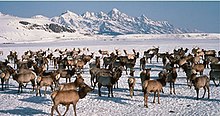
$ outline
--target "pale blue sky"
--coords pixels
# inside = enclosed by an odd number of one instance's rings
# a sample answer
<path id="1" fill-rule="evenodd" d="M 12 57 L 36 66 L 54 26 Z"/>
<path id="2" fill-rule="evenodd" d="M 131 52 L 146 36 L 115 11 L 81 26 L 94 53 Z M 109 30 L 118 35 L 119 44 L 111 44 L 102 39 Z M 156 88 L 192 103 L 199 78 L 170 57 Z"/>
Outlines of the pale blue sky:
<path id="1" fill-rule="evenodd" d="M 111 9 L 116 8 L 125 13 L 131 16 L 139 16 L 143 14 L 149 18 L 154 20 L 158 20 L 162 21 L 165 20 L 177 27 L 193 29 L 197 29 L 204 32 L 215 32 L 220 33 L 220 1 L 210 2 L 198 1 L 194 2 L 190 1 L 182 1 L 184 2 L 176 1 L 169 2 L 155 1 L 138 1 L 140 2 L 132 1 L 122 1 L 118 2 L 114 1 L 106 2 L 107 1 L 101 2 L 72 2 L 74 1 L 66 2 L 50 2 L 52 1 L 44 2 L 23 2 L 17 1 L 15 2 L 0 2 L 0 12 L 17 16 L 24 17 L 30 17 L 36 15 L 41 14 L 48 17 L 58 16 L 59 15 L 67 10 L 69 10 L 78 14 L 81 14 L 87 11 L 98 12 L 102 11 L 108 13 Z"/>

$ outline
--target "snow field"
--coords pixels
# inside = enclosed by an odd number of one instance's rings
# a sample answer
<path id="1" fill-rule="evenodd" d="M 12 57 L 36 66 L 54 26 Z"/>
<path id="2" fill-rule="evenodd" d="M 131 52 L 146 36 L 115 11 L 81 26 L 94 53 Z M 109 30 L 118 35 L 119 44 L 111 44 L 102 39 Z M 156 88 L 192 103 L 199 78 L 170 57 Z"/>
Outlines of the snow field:
<path id="1" fill-rule="evenodd" d="M 82 116 L 115 116 L 122 115 L 129 116 L 160 115 L 166 115 L 170 116 L 183 115 L 190 116 L 194 115 L 207 116 L 220 116 L 220 111 L 219 107 L 220 105 L 220 94 L 219 87 L 215 87 L 212 81 L 210 83 L 210 99 L 207 99 L 207 92 L 204 99 L 196 100 L 196 93 L 193 87 L 191 90 L 186 84 L 186 78 L 185 74 L 181 69 L 178 73 L 178 77 L 176 83 L 175 82 L 176 95 L 169 95 L 169 83 L 164 88 L 164 93 L 160 93 L 160 104 L 157 103 L 157 97 L 155 105 L 153 102 L 153 94 L 150 94 L 148 101 L 149 108 L 144 108 L 143 93 L 141 90 L 141 82 L 139 76 L 140 73 L 139 68 L 139 60 L 138 58 L 135 67 L 136 84 L 133 98 L 130 97 L 127 82 L 128 76 L 124 71 L 122 76 L 119 80 L 119 88 L 113 90 L 114 98 L 109 98 L 107 94 L 108 92 L 106 87 L 102 87 L 101 91 L 102 93 L 102 97 L 98 96 L 97 86 L 94 92 L 89 93 L 85 98 L 80 100 L 77 105 L 77 115 Z M 36 43 L 26 43 L 4 44 L 0 44 L 1 48 L 4 52 L 4 56 L 0 56 L 0 60 L 4 59 L 11 49 L 18 51 L 19 56 L 29 49 L 34 50 L 52 48 L 50 49 L 61 48 L 61 49 L 68 48 L 78 48 L 88 47 L 91 52 L 95 52 L 95 55 L 99 55 L 97 51 L 100 49 L 112 51 L 116 48 L 121 50 L 126 49 L 130 54 L 133 48 L 140 52 L 142 58 L 143 51 L 153 47 L 152 46 L 160 47 L 160 52 L 172 52 L 173 48 L 186 47 L 190 48 L 190 52 L 193 47 L 197 46 L 206 49 L 212 49 L 219 50 L 219 40 L 215 39 L 201 40 L 193 39 L 189 40 L 183 39 L 160 39 L 144 40 L 140 39 L 108 40 L 97 40 L 84 40 L 64 41 L 60 41 Z M 31 84 L 29 84 L 22 94 L 17 94 L 18 84 L 14 80 L 10 79 L 10 88 L 4 91 L 0 91 L 0 115 L 3 116 L 27 115 L 44 116 L 50 115 L 50 112 L 52 104 L 50 96 L 50 88 L 47 89 L 47 95 L 42 97 L 36 96 L 36 94 L 31 92 Z M 153 64 L 147 64 L 147 68 L 152 67 L 151 75 L 152 79 L 156 79 L 160 70 L 162 70 L 162 63 L 160 59 L 158 64 L 155 58 L 153 60 Z M 87 84 L 90 85 L 90 76 L 88 70 L 88 64 L 85 68 L 85 73 L 82 74 Z M 72 104 L 66 116 L 73 115 L 73 108 Z M 66 107 L 60 106 L 59 110 L 63 113 Z M 205 69 L 204 74 L 209 74 L 210 69 Z M 200 93 L 200 97 L 202 97 L 203 91 L 201 88 Z M 65 79 L 61 79 L 62 82 L 65 82 Z M 72 82 L 76 79 L 72 78 Z M 40 90 L 44 91 L 44 87 Z M 49 69 L 52 69 L 51 65 Z"/>

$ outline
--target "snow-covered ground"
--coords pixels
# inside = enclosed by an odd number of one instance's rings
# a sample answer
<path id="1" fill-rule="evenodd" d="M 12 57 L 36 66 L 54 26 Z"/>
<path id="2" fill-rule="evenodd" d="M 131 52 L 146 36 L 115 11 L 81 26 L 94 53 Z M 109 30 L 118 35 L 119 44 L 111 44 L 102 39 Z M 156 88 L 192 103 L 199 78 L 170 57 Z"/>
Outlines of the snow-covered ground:
<path id="1" fill-rule="evenodd" d="M 186 84 L 186 77 L 182 70 L 178 73 L 178 77 L 175 85 L 176 91 L 176 95 L 169 94 L 169 88 L 168 83 L 164 89 L 165 93 L 160 93 L 160 104 L 152 103 L 153 99 L 153 94 L 150 95 L 148 102 L 149 108 L 144 108 L 143 94 L 141 91 L 141 87 L 139 75 L 140 74 L 139 67 L 139 58 L 135 66 L 135 76 L 137 81 L 133 98 L 130 97 L 127 82 L 128 76 L 123 71 L 123 74 L 119 81 L 119 88 L 114 90 L 114 98 L 110 97 L 107 97 L 107 88 L 102 87 L 102 98 L 97 95 L 97 87 L 94 92 L 89 93 L 85 98 L 80 100 L 77 105 L 77 114 L 80 116 L 123 116 L 136 116 L 153 115 L 168 116 L 184 115 L 189 116 L 193 115 L 206 116 L 220 116 L 220 94 L 219 87 L 214 87 L 212 80 L 210 83 L 210 99 L 207 99 L 207 93 L 204 99 L 196 100 L 196 93 L 194 89 L 190 89 Z M 112 38 L 102 39 L 103 38 L 97 39 L 96 38 L 90 39 L 60 40 L 52 41 L 30 42 L 28 43 L 20 42 L 12 44 L 0 44 L 0 50 L 4 52 L 3 56 L 0 56 L 1 60 L 5 59 L 10 50 L 18 51 L 19 57 L 26 51 L 30 49 L 33 50 L 37 50 L 41 49 L 45 50 L 48 48 L 52 49 L 59 48 L 64 50 L 66 48 L 70 49 L 75 48 L 81 48 L 88 47 L 91 52 L 95 52 L 95 55 L 99 55 L 98 50 L 100 49 L 112 51 L 116 48 L 121 50 L 126 49 L 131 54 L 133 48 L 141 53 L 141 58 L 143 55 L 143 51 L 153 47 L 153 46 L 160 47 L 160 52 L 172 52 L 173 49 L 182 47 L 185 48 L 190 48 L 190 53 L 192 48 L 196 46 L 205 49 L 211 49 L 220 50 L 220 41 L 218 33 L 217 38 L 211 39 L 200 39 L 194 38 L 188 39 L 184 38 L 174 39 L 165 38 L 153 39 L 141 38 L 135 37 L 121 36 Z M 34 94 L 36 93 L 31 93 L 31 85 L 29 84 L 22 94 L 18 94 L 17 91 L 18 84 L 14 80 L 10 79 L 10 88 L 4 91 L 0 91 L 0 116 L 27 115 L 50 115 L 50 112 L 52 104 L 50 96 L 50 89 L 48 89 L 46 96 L 39 97 Z M 147 64 L 147 67 L 152 67 L 151 75 L 152 79 L 156 79 L 159 72 L 162 68 L 162 64 L 161 60 L 157 64 L 155 57 L 152 64 Z M 83 75 L 86 83 L 90 85 L 90 76 L 88 70 L 88 65 L 86 65 L 85 72 Z M 73 107 L 71 107 L 66 116 L 72 115 L 73 111 Z M 209 74 L 210 69 L 205 69 L 204 74 Z M 60 111 L 64 112 L 64 106 L 59 106 Z M 200 98 L 202 95 L 204 90 L 200 90 Z M 73 77 L 71 81 L 75 81 Z M 64 79 L 60 81 L 64 81 Z"/>

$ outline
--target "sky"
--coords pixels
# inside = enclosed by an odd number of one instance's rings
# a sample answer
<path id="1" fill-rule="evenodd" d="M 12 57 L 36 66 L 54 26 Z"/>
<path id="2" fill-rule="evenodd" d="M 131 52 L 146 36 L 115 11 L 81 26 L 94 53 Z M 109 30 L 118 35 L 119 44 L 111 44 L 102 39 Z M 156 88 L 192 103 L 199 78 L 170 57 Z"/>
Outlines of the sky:
<path id="1" fill-rule="evenodd" d="M 3 14 L 8 14 L 21 17 L 31 17 L 35 15 L 43 15 L 49 17 L 58 16 L 67 10 L 69 10 L 78 14 L 82 14 L 87 11 L 98 12 L 102 11 L 107 13 L 114 8 L 116 8 L 122 12 L 126 13 L 128 15 L 135 17 L 141 16 L 143 14 L 152 20 L 167 21 L 176 27 L 182 28 L 195 29 L 205 32 L 216 33 L 220 33 L 220 1 L 211 1 L 213 2 L 207 1 L 171 1 L 167 2 L 163 1 L 108 1 L 77 1 L 79 2 L 69 1 L 64 2 L 58 1 L 47 1 L 36 2 L 32 1 L 30 2 L 24 1 L 22 2 L 18 1 L 6 2 L 0 1 L 0 12 L 5 13 Z"/>

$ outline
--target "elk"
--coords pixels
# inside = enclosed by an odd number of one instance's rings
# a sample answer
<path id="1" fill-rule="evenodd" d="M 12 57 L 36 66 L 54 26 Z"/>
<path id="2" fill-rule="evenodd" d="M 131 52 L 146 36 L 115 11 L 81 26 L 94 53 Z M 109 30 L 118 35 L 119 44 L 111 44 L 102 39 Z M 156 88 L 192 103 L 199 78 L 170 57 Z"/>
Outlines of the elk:
<path id="1" fill-rule="evenodd" d="M 6 65 L 1 65 L 0 63 L 0 75 L 2 87 L 2 90 L 4 90 L 4 87 L 3 86 L 5 81 L 5 89 L 8 88 L 9 88 L 9 79 L 11 75 L 15 73 L 15 71 L 11 66 L 4 64 Z"/>
<path id="2" fill-rule="evenodd" d="M 100 72 L 111 73 L 112 71 L 108 69 L 103 68 L 99 68 L 93 67 L 95 68 L 92 68 L 88 71 L 90 71 L 91 78 L 90 82 L 91 80 L 91 85 L 94 89 L 95 88 L 97 80 L 97 74 Z M 95 80 L 96 78 L 96 82 Z"/>
<path id="3" fill-rule="evenodd" d="M 39 76 L 37 79 L 37 90 L 36 95 L 37 97 L 39 93 L 41 97 L 41 93 L 40 90 L 44 85 L 45 87 L 44 95 L 46 95 L 47 86 L 50 86 L 51 87 L 51 91 L 53 91 L 53 84 L 56 84 L 58 80 L 58 79 L 60 76 L 60 74 L 56 72 L 52 73 L 50 75 L 44 76 Z"/>
<path id="4" fill-rule="evenodd" d="M 143 82 L 142 89 L 143 87 L 144 97 L 144 106 L 148 108 L 148 103 L 147 105 L 148 97 L 148 96 L 150 92 L 154 92 L 154 96 L 153 103 L 155 103 L 155 99 L 156 95 L 157 92 L 158 100 L 158 104 L 160 104 L 160 99 L 159 101 L 160 94 L 159 94 L 162 90 L 162 85 L 159 81 L 155 80 L 146 80 Z"/>
<path id="5" fill-rule="evenodd" d="M 195 89 L 197 94 L 197 99 L 196 97 L 197 101 L 199 97 L 198 98 L 199 94 L 199 89 L 202 88 L 204 89 L 204 93 L 202 98 L 204 98 L 206 91 L 207 88 L 208 92 L 208 100 L 210 97 L 210 91 L 209 87 L 210 79 L 205 75 L 201 75 L 203 76 L 196 77 L 196 74 L 193 73 L 191 76 L 191 81 Z"/>
<path id="6" fill-rule="evenodd" d="M 22 93 L 22 86 L 25 86 L 22 84 L 31 82 L 33 87 L 33 91 L 34 91 L 35 85 L 35 78 L 37 77 L 35 72 L 31 71 L 29 72 L 17 73 L 12 75 L 14 80 L 16 80 L 17 81 L 19 85 L 18 89 L 18 93 Z"/>
<path id="7" fill-rule="evenodd" d="M 3 86 L 5 81 L 5 89 L 7 85 L 8 87 L 9 85 L 9 80 L 11 73 L 10 75 L 9 71 L 5 70 L 5 71 L 0 70 L 0 75 L 2 87 L 2 92 L 4 89 L 4 87 Z"/>
<path id="8" fill-rule="evenodd" d="M 100 90 L 102 86 L 106 86 L 108 89 L 108 97 L 110 97 L 110 92 L 112 97 L 113 97 L 113 85 L 119 80 L 121 73 L 122 75 L 122 70 L 119 66 L 119 68 L 116 68 L 114 72 L 110 73 L 112 72 L 107 72 L 99 71 L 97 75 L 98 88 L 98 92 L 99 96 L 101 96 L 101 92 Z"/>
<path id="9" fill-rule="evenodd" d="M 134 94 L 134 88 L 136 81 L 135 77 L 134 76 L 134 72 L 133 70 L 130 74 L 130 77 L 128 79 L 128 83 L 129 87 L 130 97 L 132 98 Z"/>
<path id="10" fill-rule="evenodd" d="M 174 85 L 177 78 L 177 72 L 176 72 L 176 68 L 172 68 L 168 74 L 168 76 L 167 76 L 167 82 L 169 82 L 170 83 L 170 94 L 172 94 L 172 92 L 175 94 L 177 94 L 175 93 L 175 87 Z M 172 90 L 174 90 L 172 91 Z"/>
<path id="11" fill-rule="evenodd" d="M 54 108 L 55 109 L 59 116 L 62 114 L 58 111 L 58 105 L 62 104 L 62 105 L 66 106 L 66 110 L 63 115 L 67 115 L 66 114 L 69 109 L 69 107 L 72 103 L 73 105 L 73 107 L 75 116 L 77 115 L 76 112 L 76 106 L 79 100 L 79 99 L 83 99 L 87 94 L 89 92 L 93 90 L 93 89 L 88 86 L 89 85 L 84 84 L 84 86 L 80 87 L 78 91 L 76 90 L 70 90 L 64 91 L 54 90 L 56 91 L 52 92 L 51 97 L 53 104 L 52 108 L 51 109 L 51 116 L 53 116 L 54 112 Z"/>
<path id="12" fill-rule="evenodd" d="M 182 67 L 184 71 L 186 74 L 187 85 L 191 88 L 190 83 L 189 85 L 189 81 L 191 77 L 192 71 L 192 67 L 187 64 L 184 64 Z"/>

